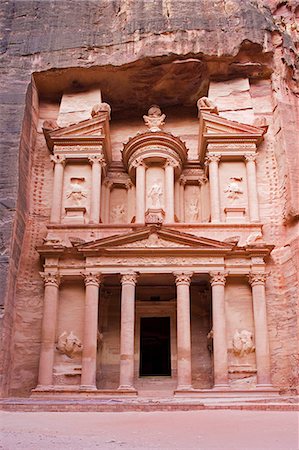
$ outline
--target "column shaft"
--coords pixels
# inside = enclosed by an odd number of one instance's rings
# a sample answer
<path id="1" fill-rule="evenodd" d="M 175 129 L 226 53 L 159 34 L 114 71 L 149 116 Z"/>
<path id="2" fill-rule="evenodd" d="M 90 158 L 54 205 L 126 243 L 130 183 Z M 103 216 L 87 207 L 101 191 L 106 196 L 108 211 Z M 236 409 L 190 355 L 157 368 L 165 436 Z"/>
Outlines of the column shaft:
<path id="1" fill-rule="evenodd" d="M 145 221 L 145 168 L 144 164 L 141 162 L 137 165 L 136 170 L 136 223 L 144 223 Z"/>
<path id="2" fill-rule="evenodd" d="M 41 346 L 39 367 L 38 384 L 40 387 L 44 387 L 53 385 L 53 377 L 54 355 L 55 349 L 56 327 L 56 322 L 58 305 L 59 291 L 59 278 L 57 274 L 52 274 L 40 273 L 45 283 L 44 298 L 43 313 Z"/>
<path id="3" fill-rule="evenodd" d="M 219 183 L 219 174 L 218 163 L 221 157 L 217 155 L 208 155 L 207 159 L 209 164 L 209 172 L 210 190 L 211 212 L 211 222 L 220 222 L 220 206 Z"/>
<path id="4" fill-rule="evenodd" d="M 122 285 L 121 300 L 121 324 L 120 347 L 120 384 L 119 389 L 134 390 L 134 340 L 135 318 L 135 286 L 137 279 L 136 274 L 130 274 L 123 274 L 121 281 Z"/>
<path id="5" fill-rule="evenodd" d="M 185 221 L 185 197 L 184 193 L 185 189 L 185 181 L 181 176 L 180 178 L 180 192 L 179 190 L 180 196 L 179 200 L 180 208 L 180 221 L 183 222 Z"/>
<path id="6" fill-rule="evenodd" d="M 96 369 L 97 347 L 98 317 L 99 287 L 100 279 L 100 275 L 90 274 L 84 274 L 86 288 L 85 293 L 84 328 L 83 344 L 82 363 L 81 386 L 82 389 L 96 389 Z"/>
<path id="7" fill-rule="evenodd" d="M 178 390 L 187 390 L 192 389 L 192 379 L 191 356 L 191 335 L 190 312 L 190 285 L 192 273 L 183 273 L 179 274 L 175 273 L 176 278 L 177 296 L 177 376 Z"/>
<path id="8" fill-rule="evenodd" d="M 219 272 L 220 273 L 211 273 L 212 297 L 212 306 L 213 328 L 213 346 L 214 368 L 214 387 L 228 387 L 228 365 L 227 344 L 226 325 L 225 302 L 225 283 L 226 275 Z"/>
<path id="9" fill-rule="evenodd" d="M 258 274 L 249 274 L 249 280 L 252 287 L 253 311 L 254 317 L 255 339 L 256 364 L 257 366 L 257 381 L 258 385 L 271 385 L 270 360 L 270 353 L 268 332 L 267 323 L 266 298 L 265 295 L 265 284 L 266 274 L 262 273 Z"/>
<path id="10" fill-rule="evenodd" d="M 167 162 L 165 166 L 165 219 L 165 223 L 174 223 L 174 166 L 172 162 Z"/>
<path id="11" fill-rule="evenodd" d="M 100 223 L 100 214 L 101 192 L 101 166 L 99 161 L 96 157 L 92 157 L 89 159 L 92 165 L 91 188 L 91 193 L 90 216 L 90 223 Z"/>
<path id="12" fill-rule="evenodd" d="M 64 167 L 65 157 L 56 155 L 51 158 L 54 163 L 54 176 L 53 185 L 52 206 L 50 220 L 51 223 L 60 223 L 61 219 L 62 195 L 63 191 L 64 171 Z"/>
<path id="13" fill-rule="evenodd" d="M 251 155 L 245 155 L 246 165 L 247 179 L 248 191 L 248 195 L 249 213 L 251 222 L 259 222 L 260 220 L 259 216 L 258 195 L 257 190 L 256 171 L 255 154 Z"/>

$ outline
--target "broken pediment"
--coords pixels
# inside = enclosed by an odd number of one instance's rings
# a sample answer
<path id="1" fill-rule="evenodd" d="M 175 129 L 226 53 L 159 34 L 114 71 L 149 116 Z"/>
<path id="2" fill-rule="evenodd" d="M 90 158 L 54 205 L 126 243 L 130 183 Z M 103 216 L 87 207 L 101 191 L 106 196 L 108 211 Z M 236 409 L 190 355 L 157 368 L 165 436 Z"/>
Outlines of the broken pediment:
<path id="1" fill-rule="evenodd" d="M 76 247 L 79 252 L 90 254 L 112 252 L 127 252 L 131 250 L 136 252 L 141 251 L 148 251 L 153 249 L 163 251 L 180 250 L 184 251 L 211 252 L 231 251 L 234 245 L 232 244 L 210 239 L 199 237 L 186 233 L 179 232 L 170 228 L 155 226 L 145 227 L 140 230 L 122 235 L 113 236 L 78 245 Z"/>
<path id="2" fill-rule="evenodd" d="M 59 146 L 74 146 L 78 145 L 83 146 L 102 146 L 109 162 L 111 159 L 111 153 L 110 130 L 109 122 L 110 118 L 110 109 L 109 105 L 103 103 L 95 106 L 92 111 L 90 118 L 64 127 L 59 127 L 55 121 L 45 121 L 43 125 L 43 131 L 49 150 L 53 152 L 54 147 L 59 150 Z M 100 105 L 106 106 L 101 109 Z"/>
<path id="3" fill-rule="evenodd" d="M 199 115 L 199 143 L 198 150 L 201 161 L 204 161 L 208 144 L 252 144 L 256 146 L 260 144 L 267 129 L 266 125 L 259 127 L 242 123 L 224 118 L 215 113 L 200 110 Z"/>

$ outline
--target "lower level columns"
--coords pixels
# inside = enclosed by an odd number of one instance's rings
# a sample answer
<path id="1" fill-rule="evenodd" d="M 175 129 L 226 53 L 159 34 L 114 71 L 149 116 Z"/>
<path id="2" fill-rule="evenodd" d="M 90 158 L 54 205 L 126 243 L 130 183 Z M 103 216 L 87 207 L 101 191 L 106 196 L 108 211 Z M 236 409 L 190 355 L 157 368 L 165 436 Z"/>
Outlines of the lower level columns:
<path id="1" fill-rule="evenodd" d="M 60 279 L 58 274 L 44 273 L 40 273 L 41 277 L 43 278 L 45 287 L 44 294 L 43 316 L 42 327 L 42 333 L 40 357 L 38 379 L 38 388 L 48 388 L 53 385 L 53 375 L 54 357 L 55 345 L 56 323 L 59 293 L 59 289 Z"/>
<path id="2" fill-rule="evenodd" d="M 269 341 L 267 323 L 266 301 L 265 292 L 266 273 L 249 273 L 249 282 L 251 285 L 252 291 L 255 337 L 256 367 L 257 365 L 257 383 L 259 387 L 267 387 L 271 386 L 270 365 L 270 358 Z"/>
<path id="3" fill-rule="evenodd" d="M 121 325 L 120 348 L 120 381 L 119 390 L 134 390 L 134 335 L 135 313 L 135 287 L 137 280 L 137 274 L 133 272 L 131 273 L 122 274 L 121 281 L 122 288 L 121 295 Z"/>
<path id="4" fill-rule="evenodd" d="M 177 291 L 177 377 L 178 383 L 177 390 L 188 390 L 192 389 L 191 351 L 191 336 L 190 313 L 190 288 L 191 278 L 193 274 L 192 272 L 180 272 L 182 273 L 174 272 Z"/>
<path id="5" fill-rule="evenodd" d="M 96 368 L 97 346 L 98 317 L 99 288 L 101 280 L 101 274 L 84 273 L 83 275 L 86 288 L 85 293 L 84 329 L 83 342 L 82 364 L 81 383 L 80 389 L 96 390 Z"/>
<path id="6" fill-rule="evenodd" d="M 213 346 L 214 368 L 214 388 L 228 388 L 228 357 L 227 346 L 226 325 L 225 302 L 225 290 L 226 274 L 221 272 L 210 272 L 211 279 L 212 293 L 212 307 L 213 329 Z"/>

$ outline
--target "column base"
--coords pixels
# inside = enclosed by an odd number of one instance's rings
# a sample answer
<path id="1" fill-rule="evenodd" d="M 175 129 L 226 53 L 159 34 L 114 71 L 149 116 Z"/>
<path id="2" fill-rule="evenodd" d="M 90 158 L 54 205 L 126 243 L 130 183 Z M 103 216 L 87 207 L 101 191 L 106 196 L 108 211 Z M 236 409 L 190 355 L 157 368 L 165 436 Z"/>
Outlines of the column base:
<path id="1" fill-rule="evenodd" d="M 119 391 L 135 392 L 137 392 L 137 391 L 133 386 L 129 385 L 118 385 L 120 386 L 116 389 Z"/>
<path id="2" fill-rule="evenodd" d="M 216 385 L 215 383 L 212 389 L 215 390 L 229 390 L 230 388 L 229 384 L 225 383 L 217 383 Z"/>
<path id="3" fill-rule="evenodd" d="M 49 391 L 54 390 L 54 385 L 37 385 L 36 388 L 32 389 L 32 392 L 38 392 Z"/>
<path id="4" fill-rule="evenodd" d="M 80 385 L 79 390 L 82 391 L 96 391 L 97 389 L 98 388 L 94 385 Z"/>
<path id="5" fill-rule="evenodd" d="M 189 385 L 178 385 L 175 391 L 190 391 L 194 390 L 194 389 L 191 384 Z"/>

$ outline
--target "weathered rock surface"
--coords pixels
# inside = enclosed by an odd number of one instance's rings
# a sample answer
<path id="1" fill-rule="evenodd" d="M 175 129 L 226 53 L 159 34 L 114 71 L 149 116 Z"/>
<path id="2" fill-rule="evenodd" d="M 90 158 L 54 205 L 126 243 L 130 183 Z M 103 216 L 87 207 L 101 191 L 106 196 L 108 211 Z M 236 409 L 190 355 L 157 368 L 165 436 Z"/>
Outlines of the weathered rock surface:
<path id="1" fill-rule="evenodd" d="M 27 268 L 22 267 L 24 277 L 38 269 L 38 262 L 30 263 L 37 240 L 42 238 L 43 232 L 37 225 L 38 221 L 47 222 L 38 195 L 46 171 L 52 170 L 39 155 L 38 148 L 44 145 L 41 135 L 36 140 L 39 118 L 39 98 L 48 96 L 54 106 L 48 110 L 51 119 L 55 104 L 63 91 L 100 84 L 115 114 L 130 115 L 132 110 L 157 101 L 166 106 L 193 106 L 199 96 L 205 94 L 210 80 L 214 82 L 236 78 L 250 78 L 250 86 L 235 93 L 236 103 L 226 106 L 227 113 L 238 103 L 241 110 L 249 112 L 254 117 L 264 116 L 269 119 L 269 139 L 263 144 L 266 172 L 258 174 L 260 185 L 265 185 L 266 193 L 263 202 L 264 231 L 268 239 L 277 246 L 272 259 L 271 284 L 269 288 L 269 306 L 274 382 L 286 390 L 296 387 L 296 314 L 297 298 L 295 288 L 298 281 L 295 267 L 299 241 L 296 226 L 299 214 L 298 151 L 296 132 L 298 125 L 298 25 L 294 22 L 299 13 L 297 2 L 215 0 L 212 9 L 210 0 L 169 0 L 147 1 L 138 0 L 67 1 L 9 1 L 2 1 L 0 15 L 1 33 L 0 50 L 2 118 L 0 128 L 1 152 L 0 183 L 0 267 L 0 297 L 5 306 L 2 346 L 3 393 L 8 393 L 11 369 L 14 363 L 7 349 L 15 347 L 15 353 L 19 355 L 27 348 L 29 364 L 16 363 L 15 387 L 24 380 L 23 396 L 32 386 L 32 369 L 37 363 L 32 356 L 39 345 L 38 340 L 32 342 L 30 350 L 21 338 L 13 339 L 14 333 L 32 327 L 32 318 L 26 319 L 26 302 L 15 307 L 15 296 L 22 248 L 28 249 Z M 33 284 L 25 289 L 41 290 L 39 283 Z M 37 185 L 32 190 L 32 175 L 35 171 Z M 34 202 L 37 206 L 29 213 L 29 202 Z M 38 313 L 35 318 L 37 328 L 41 325 Z M 24 242 L 24 235 L 32 240 Z M 14 331 L 14 321 L 19 325 Z M 17 290 L 23 292 L 20 283 Z"/>

